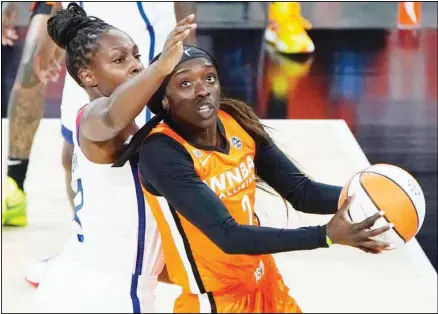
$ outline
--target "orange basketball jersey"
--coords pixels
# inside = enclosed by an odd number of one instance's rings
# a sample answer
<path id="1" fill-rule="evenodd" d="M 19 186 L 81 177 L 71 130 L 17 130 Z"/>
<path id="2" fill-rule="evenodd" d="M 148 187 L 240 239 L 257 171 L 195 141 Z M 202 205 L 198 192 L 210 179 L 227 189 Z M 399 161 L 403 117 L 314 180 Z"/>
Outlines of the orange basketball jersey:
<path id="1" fill-rule="evenodd" d="M 144 191 L 160 229 L 168 269 L 171 280 L 182 287 L 184 293 L 203 295 L 207 298 L 206 292 L 231 290 L 238 286 L 244 290 L 251 290 L 263 276 L 265 265 L 270 264 L 272 257 L 268 255 L 230 255 L 225 253 L 219 248 L 196 227 L 175 210 L 170 207 L 162 196 L 154 200 L 150 192 Z M 226 138 L 230 148 L 228 154 L 211 150 L 202 150 L 191 145 L 170 128 L 167 124 L 163 123 L 156 127 L 152 133 L 162 133 L 176 140 L 185 148 L 192 158 L 195 170 L 202 181 L 209 186 L 221 200 L 238 224 L 258 224 L 254 214 L 255 188 L 256 188 L 254 158 L 256 148 L 254 140 L 250 136 L 229 114 L 220 110 L 218 115 L 225 129 Z M 200 212 L 209 208 L 199 208 Z"/>

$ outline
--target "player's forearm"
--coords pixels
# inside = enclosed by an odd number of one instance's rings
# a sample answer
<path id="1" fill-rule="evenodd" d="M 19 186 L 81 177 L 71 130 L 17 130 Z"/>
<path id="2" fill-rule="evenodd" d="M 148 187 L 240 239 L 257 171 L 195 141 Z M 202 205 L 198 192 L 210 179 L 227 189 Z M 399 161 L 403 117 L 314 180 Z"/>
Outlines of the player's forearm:
<path id="1" fill-rule="evenodd" d="M 8 107 L 9 123 L 9 157 L 13 158 L 28 159 L 35 134 L 44 111 L 44 95 L 45 85 L 40 81 L 35 72 L 33 63 L 35 47 L 25 47 L 23 55 L 9 99 Z M 30 54 L 30 57 L 24 58 L 26 54 Z"/>
<path id="2" fill-rule="evenodd" d="M 115 89 L 113 93 L 108 98 L 108 107 L 104 112 L 104 119 L 113 132 L 118 132 L 122 130 L 138 116 L 165 78 L 165 74 L 161 70 L 159 60 L 145 69 L 139 74 L 125 82 Z"/>
<path id="3" fill-rule="evenodd" d="M 324 247 L 328 247 L 326 240 L 326 230 L 324 226 L 304 227 L 296 229 L 280 229 L 265 227 L 243 225 L 239 225 L 235 221 L 228 222 L 216 230 L 216 233 L 209 232 L 210 234 L 209 238 L 227 254 L 245 254 L 249 255 L 270 254 L 302 250 L 310 250 Z"/>
<path id="4" fill-rule="evenodd" d="M 174 5 L 175 15 L 177 22 L 183 19 L 189 15 L 191 14 L 195 14 L 195 18 L 197 14 L 197 9 L 196 2 L 176 2 L 175 0 Z M 196 45 L 196 31 L 192 30 L 189 35 L 184 41 L 184 44 L 192 45 Z"/>
<path id="5" fill-rule="evenodd" d="M 325 228 L 320 226 L 295 229 L 281 229 L 249 225 L 238 224 L 230 214 L 229 210 L 217 196 L 199 177 L 193 168 L 193 161 L 190 156 L 180 144 L 165 135 L 160 134 L 149 137 L 145 140 L 139 164 L 141 179 L 144 187 L 152 193 L 158 194 L 166 198 L 170 205 L 204 234 L 223 251 L 228 254 L 246 254 L 250 255 L 267 254 L 299 250 L 309 250 L 327 246 L 325 238 Z"/>
<path id="6" fill-rule="evenodd" d="M 44 111 L 44 100 L 46 83 L 42 81 L 36 70 L 38 68 L 41 73 L 47 71 L 50 58 L 54 50 L 54 46 L 51 41 L 47 41 L 48 37 L 45 27 L 49 16 L 40 14 L 33 17 L 30 24 L 16 78 L 9 100 L 9 157 L 25 159 L 29 157 L 30 152 L 35 134 Z"/>
<path id="7" fill-rule="evenodd" d="M 20 68 L 18 76 L 23 76 L 17 79 L 11 92 L 8 105 L 9 125 L 9 157 L 23 159 L 28 159 L 32 146 L 33 140 L 44 111 L 44 92 L 45 86 L 38 80 L 33 72 L 32 65 L 26 64 L 22 64 Z"/>
<path id="8" fill-rule="evenodd" d="M 255 164 L 258 175 L 284 198 L 289 201 L 295 209 L 303 212 L 317 214 L 334 214 L 337 210 L 337 204 L 342 187 L 324 184 L 314 181 L 301 172 L 298 168 L 275 144 L 267 145 L 262 144 L 258 146 L 255 160 Z"/>

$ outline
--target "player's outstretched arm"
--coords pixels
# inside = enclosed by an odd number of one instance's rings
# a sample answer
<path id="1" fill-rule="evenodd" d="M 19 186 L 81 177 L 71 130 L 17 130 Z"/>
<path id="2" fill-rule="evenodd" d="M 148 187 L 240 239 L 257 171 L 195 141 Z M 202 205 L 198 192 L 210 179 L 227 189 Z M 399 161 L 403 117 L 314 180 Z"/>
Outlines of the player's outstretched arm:
<path id="1" fill-rule="evenodd" d="M 316 226 L 293 229 L 283 229 L 240 224 L 236 222 L 222 202 L 216 195 L 199 177 L 195 171 L 192 158 L 182 145 L 164 134 L 154 134 L 146 139 L 141 150 L 139 164 L 141 181 L 146 190 L 164 197 L 172 207 L 194 225 L 222 250 L 228 254 L 268 254 L 300 250 L 309 250 L 328 246 L 327 235 L 332 239 L 333 243 L 357 247 L 367 252 L 378 253 L 389 247 L 389 243 L 384 243 L 373 240 L 372 237 L 386 232 L 391 226 L 387 225 L 370 231 L 369 229 L 380 216 L 376 215 L 360 223 L 352 223 L 348 221 L 346 212 L 350 203 L 350 198 L 341 208 L 326 226 Z"/>
<path id="2" fill-rule="evenodd" d="M 230 254 L 266 254 L 298 250 L 308 250 L 323 247 L 327 247 L 325 226 L 318 226 L 291 230 L 238 224 L 233 218 L 222 202 L 216 195 L 199 177 L 195 171 L 192 159 L 185 149 L 179 143 L 163 134 L 154 134 L 146 139 L 141 150 L 139 165 L 141 179 L 144 187 L 152 193 L 157 192 L 167 200 L 171 206 L 194 225 L 224 252 Z"/>
<path id="3" fill-rule="evenodd" d="M 337 211 L 339 198 L 342 187 L 324 184 L 315 181 L 311 179 L 299 170 L 297 166 L 273 143 L 260 143 L 257 147 L 256 155 L 254 161 L 257 175 L 269 185 L 293 206 L 296 210 L 308 213 L 317 214 L 333 214 Z"/>
<path id="4" fill-rule="evenodd" d="M 145 69 L 139 74 L 125 82 L 115 89 L 113 93 L 108 97 L 104 97 L 98 98 L 87 105 L 81 119 L 81 134 L 91 141 L 98 142 L 106 141 L 113 138 L 131 123 L 134 119 L 143 109 L 145 105 L 150 99 L 158 88 L 166 76 L 171 73 L 181 58 L 183 51 L 183 42 L 192 30 L 196 28 L 196 24 L 193 23 L 194 15 L 190 15 L 178 23 L 172 32 L 168 36 L 159 60 Z"/>

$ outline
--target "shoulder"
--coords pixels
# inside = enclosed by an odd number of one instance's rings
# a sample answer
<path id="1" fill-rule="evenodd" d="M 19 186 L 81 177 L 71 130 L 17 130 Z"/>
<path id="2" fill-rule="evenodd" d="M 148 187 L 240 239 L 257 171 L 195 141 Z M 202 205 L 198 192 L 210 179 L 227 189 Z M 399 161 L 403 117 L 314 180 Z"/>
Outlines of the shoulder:
<path id="1" fill-rule="evenodd" d="M 150 151 L 156 149 L 173 150 L 186 152 L 186 150 L 183 145 L 179 143 L 176 139 L 163 133 L 154 133 L 147 137 L 144 141 L 142 147 L 142 152 L 145 151 Z"/>
<path id="2" fill-rule="evenodd" d="M 169 184 L 175 179 L 183 180 L 193 175 L 194 171 L 193 161 L 190 155 L 184 147 L 174 139 L 162 133 L 155 133 L 146 138 L 140 150 L 139 161 L 139 169 L 140 177 L 144 187 L 150 192 L 155 195 L 157 195 L 154 186 L 157 187 L 163 184 Z"/>
<path id="3" fill-rule="evenodd" d="M 81 122 L 89 119 L 90 118 L 94 118 L 98 116 L 108 108 L 109 104 L 109 98 L 107 97 L 100 97 L 89 102 L 84 106 L 82 106 L 81 111 Z"/>
<path id="4" fill-rule="evenodd" d="M 147 137 L 144 141 L 140 151 L 140 166 L 147 166 L 148 168 L 158 166 L 165 166 L 169 162 L 176 161 L 191 160 L 190 154 L 186 150 L 183 145 L 173 138 L 165 134 L 161 133 L 156 133 Z"/>

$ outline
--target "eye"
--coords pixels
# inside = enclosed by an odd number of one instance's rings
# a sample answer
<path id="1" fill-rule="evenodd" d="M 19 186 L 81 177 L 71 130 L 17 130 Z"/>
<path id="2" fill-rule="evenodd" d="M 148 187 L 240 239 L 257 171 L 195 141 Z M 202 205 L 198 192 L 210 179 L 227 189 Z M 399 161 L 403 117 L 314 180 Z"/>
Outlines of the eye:
<path id="1" fill-rule="evenodd" d="M 113 61 L 113 62 L 119 64 L 123 62 L 124 60 L 125 62 L 125 58 L 118 58 L 114 60 Z"/>
<path id="2" fill-rule="evenodd" d="M 141 58 L 141 54 L 136 54 L 135 57 L 136 59 L 140 59 Z"/>
<path id="3" fill-rule="evenodd" d="M 191 86 L 191 83 L 188 81 L 183 81 L 181 84 L 182 87 L 187 87 Z"/>
<path id="4" fill-rule="evenodd" d="M 210 75 L 206 78 L 206 82 L 209 83 L 215 83 L 216 81 L 216 76 L 214 75 Z"/>

